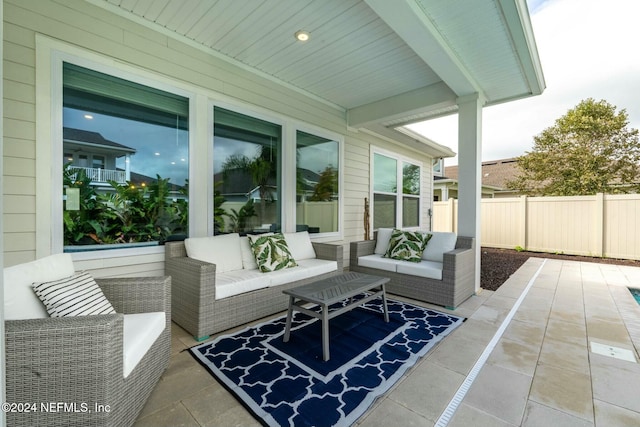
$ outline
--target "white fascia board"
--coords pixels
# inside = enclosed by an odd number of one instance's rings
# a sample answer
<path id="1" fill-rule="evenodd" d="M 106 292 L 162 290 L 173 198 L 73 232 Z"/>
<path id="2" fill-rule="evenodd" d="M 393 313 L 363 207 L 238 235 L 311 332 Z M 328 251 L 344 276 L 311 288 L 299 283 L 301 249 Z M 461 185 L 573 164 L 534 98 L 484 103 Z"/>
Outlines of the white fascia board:
<path id="1" fill-rule="evenodd" d="M 519 59 L 524 74 L 531 90 L 531 95 L 538 95 L 542 93 L 546 87 L 545 81 L 528 9 L 525 0 L 498 0 L 504 19 L 512 39 L 512 43 Z"/>

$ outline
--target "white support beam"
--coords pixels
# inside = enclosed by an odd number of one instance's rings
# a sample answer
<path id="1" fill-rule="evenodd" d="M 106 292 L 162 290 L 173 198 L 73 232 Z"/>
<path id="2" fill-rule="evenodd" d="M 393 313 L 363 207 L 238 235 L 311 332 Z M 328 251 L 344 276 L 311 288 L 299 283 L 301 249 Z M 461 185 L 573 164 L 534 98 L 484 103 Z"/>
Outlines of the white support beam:
<path id="1" fill-rule="evenodd" d="M 433 70 L 457 96 L 463 96 L 481 92 L 480 87 L 463 65 L 454 52 L 449 48 L 447 43 L 430 19 L 414 0 L 365 0 L 371 9 Z"/>
<path id="2" fill-rule="evenodd" d="M 380 123 L 397 120 L 429 111 L 436 111 L 445 108 L 452 107 L 456 105 L 457 96 L 443 81 L 435 84 L 364 105 L 348 110 L 347 115 L 348 126 L 352 128 L 362 128 L 374 123 Z"/>
<path id="3" fill-rule="evenodd" d="M 458 157 L 459 164 L 458 189 L 458 235 L 474 237 L 476 242 L 476 249 L 475 278 L 476 292 L 480 291 L 480 264 L 481 242 L 481 193 L 482 189 L 481 176 L 482 120 L 483 101 L 478 95 L 461 98 L 458 102 L 458 130 L 459 134 Z"/>

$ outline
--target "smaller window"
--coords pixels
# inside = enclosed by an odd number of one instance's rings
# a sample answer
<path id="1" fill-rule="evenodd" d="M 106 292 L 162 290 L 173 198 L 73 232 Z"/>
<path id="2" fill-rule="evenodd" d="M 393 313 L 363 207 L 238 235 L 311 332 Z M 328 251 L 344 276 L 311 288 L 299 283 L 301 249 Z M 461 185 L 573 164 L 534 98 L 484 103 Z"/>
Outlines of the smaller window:
<path id="1" fill-rule="evenodd" d="M 402 181 L 403 185 L 402 212 L 402 227 L 418 227 L 420 223 L 420 187 L 421 178 L 420 176 L 421 168 L 417 165 L 405 162 L 403 162 L 403 170 Z"/>
<path id="2" fill-rule="evenodd" d="M 402 228 L 420 226 L 421 212 L 420 206 L 421 196 L 421 165 L 404 160 L 392 155 L 373 153 L 372 183 L 373 189 L 373 204 L 372 209 L 374 230 L 382 227 L 389 228 L 393 227 Z"/>
<path id="3" fill-rule="evenodd" d="M 296 231 L 306 231 L 314 233 L 338 232 L 339 218 L 339 141 L 325 138 L 298 130 L 296 134 L 296 193 Z"/>
<path id="4" fill-rule="evenodd" d="M 98 169 L 104 169 L 105 167 L 105 158 L 102 156 L 93 156 L 92 161 L 92 167 Z"/>
<path id="5" fill-rule="evenodd" d="M 214 106 L 214 139 L 213 143 L 214 163 L 214 234 L 231 232 L 246 233 L 255 233 L 281 230 L 281 165 L 281 126 L 270 122 Z"/>

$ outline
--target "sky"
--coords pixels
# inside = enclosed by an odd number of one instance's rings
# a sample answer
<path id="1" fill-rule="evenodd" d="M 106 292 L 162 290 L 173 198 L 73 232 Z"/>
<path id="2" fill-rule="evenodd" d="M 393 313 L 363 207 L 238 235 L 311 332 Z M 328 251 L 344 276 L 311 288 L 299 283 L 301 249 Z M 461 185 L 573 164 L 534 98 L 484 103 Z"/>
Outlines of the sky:
<path id="1" fill-rule="evenodd" d="M 617 111 L 626 109 L 630 128 L 640 129 L 640 55 L 637 50 L 640 39 L 640 26 L 637 21 L 640 16 L 640 0 L 527 0 L 535 38 L 546 84 L 546 88 L 542 95 L 508 103 L 483 108 L 483 139 L 482 160 L 487 161 L 519 156 L 533 149 L 534 136 L 539 134 L 584 99 L 593 98 L 597 101 L 603 99 L 617 107 Z M 457 151 L 457 114 L 442 118 L 415 124 L 411 128 L 438 143 Z M 458 164 L 456 157 L 445 159 L 445 166 Z"/>

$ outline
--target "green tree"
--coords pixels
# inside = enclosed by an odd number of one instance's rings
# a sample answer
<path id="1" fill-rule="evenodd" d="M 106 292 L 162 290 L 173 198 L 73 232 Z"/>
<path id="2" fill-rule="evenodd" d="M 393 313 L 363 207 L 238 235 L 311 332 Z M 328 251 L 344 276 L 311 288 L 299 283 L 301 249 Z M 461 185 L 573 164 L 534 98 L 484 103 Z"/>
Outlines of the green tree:
<path id="1" fill-rule="evenodd" d="M 329 165 L 320 173 L 318 181 L 314 188 L 313 193 L 309 198 L 310 201 L 331 201 L 338 192 L 338 173 L 337 169 Z"/>
<path id="2" fill-rule="evenodd" d="M 272 199 L 271 189 L 269 185 L 271 181 L 275 180 L 277 172 L 276 163 L 277 155 L 274 148 L 263 146 L 259 146 L 256 154 L 253 158 L 240 154 L 235 154 L 228 157 L 222 166 L 223 176 L 224 180 L 229 178 L 232 171 L 242 171 L 250 175 L 253 183 L 258 189 L 260 197 L 260 219 L 263 220 L 266 216 L 266 201 Z"/>
<path id="3" fill-rule="evenodd" d="M 66 201 L 64 203 L 63 217 L 64 227 L 64 245 L 97 243 L 103 238 L 105 231 L 105 225 L 101 218 L 105 208 L 91 184 L 91 180 L 83 169 L 76 169 L 72 168 L 70 162 L 64 165 L 63 183 L 65 188 L 75 188 L 79 189 L 79 210 L 67 210 Z"/>
<path id="4" fill-rule="evenodd" d="M 506 183 L 508 187 L 529 195 L 554 196 L 591 195 L 598 193 L 630 193 L 640 191 L 640 147 L 637 129 L 628 128 L 628 116 L 624 108 L 616 113 L 616 107 L 603 100 L 597 101 L 590 98 L 582 101 L 563 116 L 556 120 L 555 124 L 534 137 L 533 150 L 518 158 L 519 174 L 513 181 Z"/>

